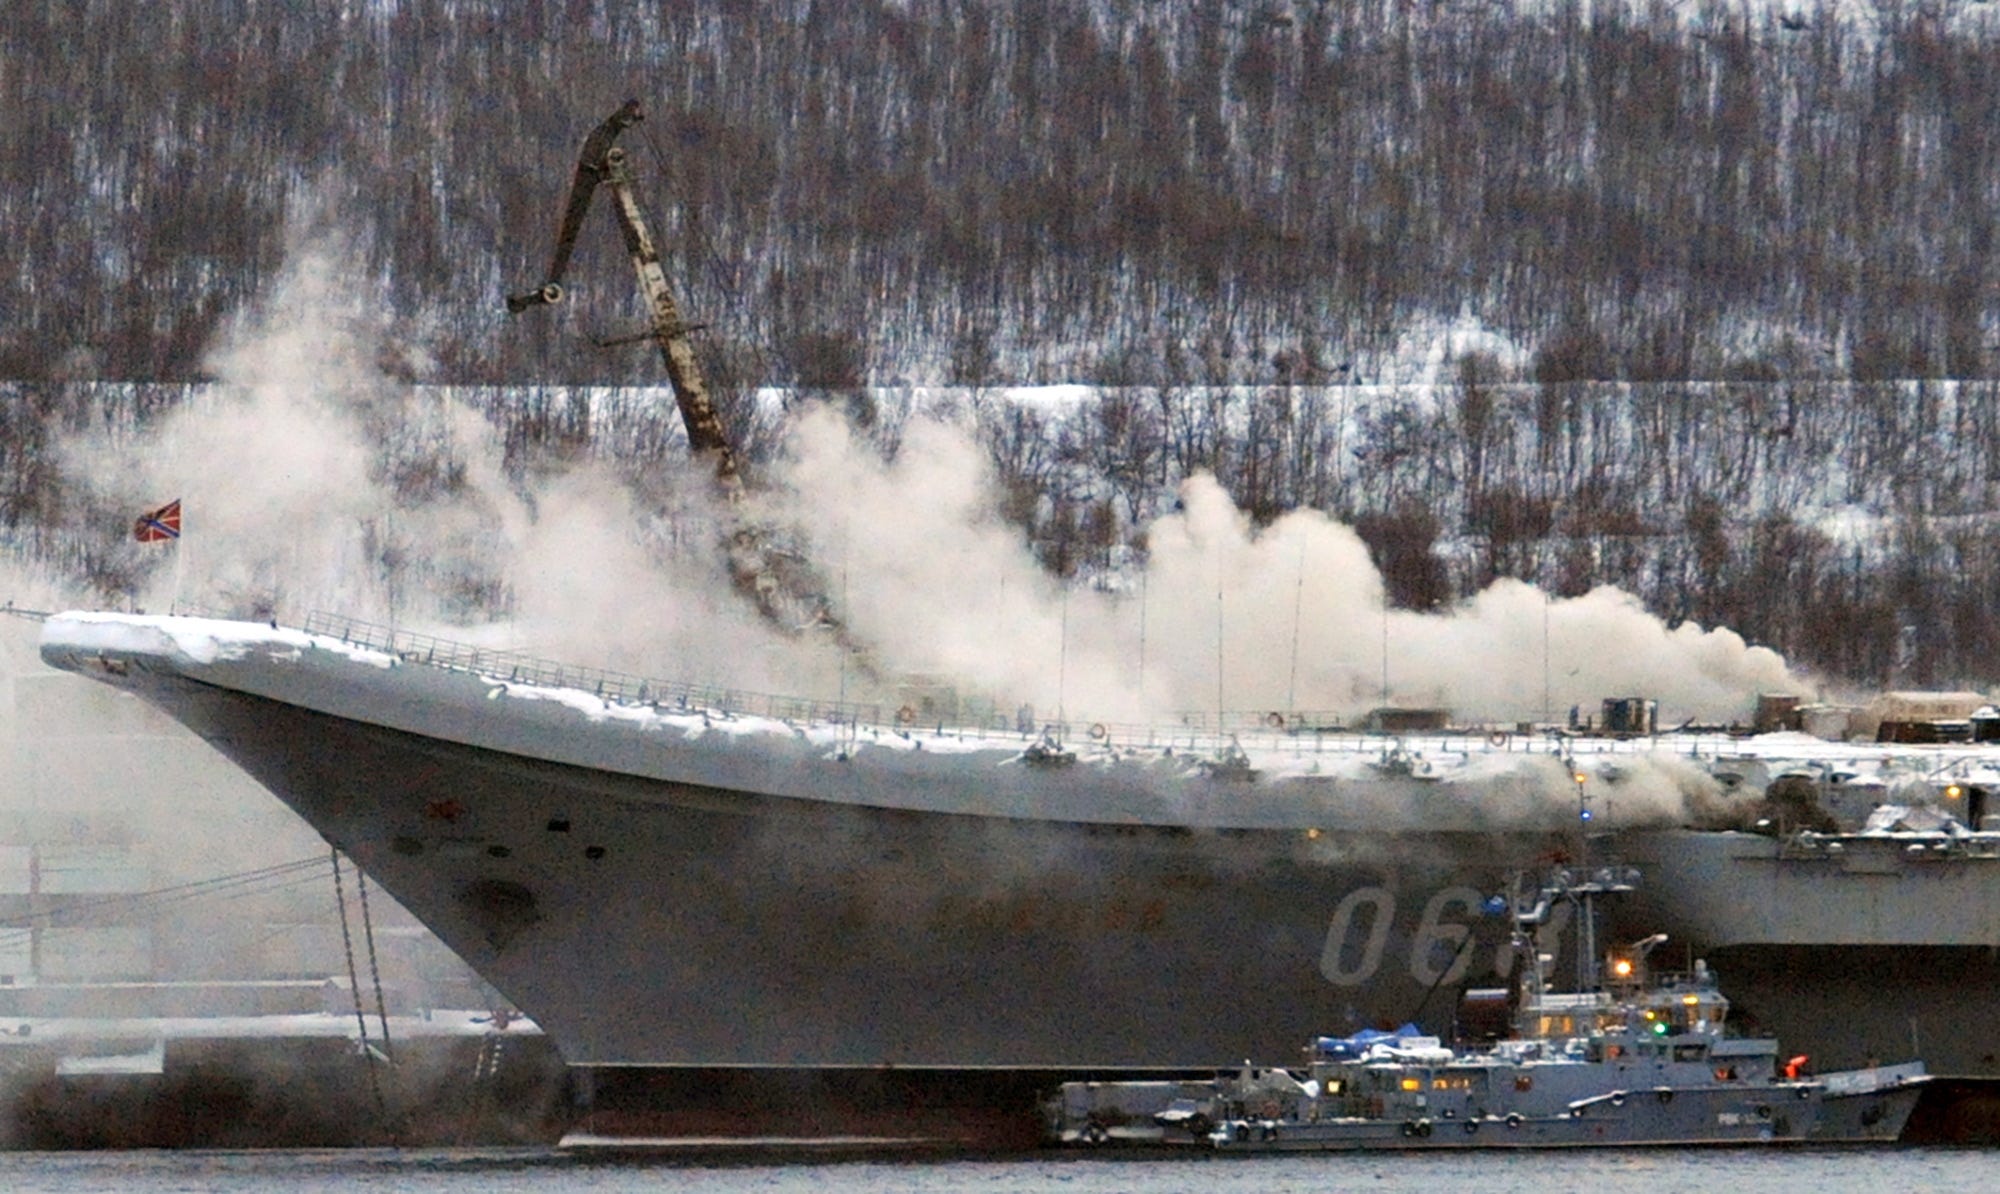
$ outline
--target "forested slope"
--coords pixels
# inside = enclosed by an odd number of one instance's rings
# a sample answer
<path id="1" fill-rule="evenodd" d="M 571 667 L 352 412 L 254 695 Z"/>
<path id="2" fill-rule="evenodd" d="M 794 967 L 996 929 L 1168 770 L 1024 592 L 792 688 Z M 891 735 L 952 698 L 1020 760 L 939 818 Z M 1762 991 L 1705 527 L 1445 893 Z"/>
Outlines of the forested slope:
<path id="1" fill-rule="evenodd" d="M 147 5 L 78 0 L 12 10 L 0 24 L 0 216 L 12 269 L 0 302 L 0 515 L 17 550 L 112 593 L 126 576 L 46 453 L 61 429 L 151 417 L 208 375 L 226 321 L 272 287 L 301 220 L 338 224 L 383 342 L 380 369 L 397 382 L 471 387 L 519 466 L 551 450 L 622 457 L 636 473 L 672 455 L 671 423 L 592 421 L 574 384 L 657 382 L 657 361 L 642 348 L 598 352 L 583 333 L 628 332 L 641 318 L 609 227 L 587 228 L 564 318 L 507 320 L 498 297 L 540 281 L 558 202 L 583 133 L 630 94 L 648 106 L 632 145 L 707 361 L 740 429 L 768 443 L 748 395 L 760 386 L 843 395 L 891 448 L 906 384 L 954 384 L 1001 472 L 1002 505 L 1059 573 L 1104 568 L 1189 473 L 1212 470 L 1254 520 L 1308 505 L 1356 522 L 1406 607 L 1433 607 L 1506 574 L 1569 591 L 1617 582 L 1668 618 L 1727 623 L 1808 663 L 1877 682 L 1975 677 L 2000 646 L 1987 594 L 2000 589 L 2000 540 L 1989 530 L 2000 438 L 1993 229 L 2000 202 L 2000 19 L 1979 4 L 1851 10 L 1741 6 L 986 3 L 502 3 L 498 0 Z M 1063 415 L 997 400 L 996 386 L 1053 381 L 1102 387 Z"/>

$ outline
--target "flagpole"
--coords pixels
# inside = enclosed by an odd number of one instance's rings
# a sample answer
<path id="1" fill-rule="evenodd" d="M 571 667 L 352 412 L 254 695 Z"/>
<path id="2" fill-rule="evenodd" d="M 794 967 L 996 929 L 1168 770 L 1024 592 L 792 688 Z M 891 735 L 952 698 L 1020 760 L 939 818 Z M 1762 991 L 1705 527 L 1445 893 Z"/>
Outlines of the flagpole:
<path id="1" fill-rule="evenodd" d="M 170 595 L 169 614 L 177 614 L 183 588 L 185 570 L 184 513 L 177 509 L 174 524 L 175 535 L 169 540 L 168 545 L 174 554 L 174 563 L 172 589 Z M 175 498 L 175 505 L 179 507 L 181 499 Z"/>
<path id="2" fill-rule="evenodd" d="M 141 514 L 134 524 L 133 533 L 139 543 L 166 543 L 174 553 L 174 572 L 169 598 L 169 614 L 177 612 L 185 573 L 185 564 L 180 545 L 181 531 L 181 502 L 178 498 L 164 506 Z M 135 602 L 139 592 L 136 586 L 133 591 Z"/>

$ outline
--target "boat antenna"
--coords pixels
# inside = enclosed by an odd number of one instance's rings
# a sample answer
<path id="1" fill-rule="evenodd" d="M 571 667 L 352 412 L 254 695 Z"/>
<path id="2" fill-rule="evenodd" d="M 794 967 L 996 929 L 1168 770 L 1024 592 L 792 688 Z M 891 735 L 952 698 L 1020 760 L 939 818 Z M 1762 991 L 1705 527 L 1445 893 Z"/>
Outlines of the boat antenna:
<path id="1" fill-rule="evenodd" d="M 1386 707 L 1389 701 L 1389 595 L 1385 581 L 1382 596 L 1381 621 L 1381 704 Z"/>
<path id="2" fill-rule="evenodd" d="M 1552 596 L 1545 587 L 1542 591 L 1543 600 L 1542 604 L 1543 688 L 1543 723 L 1550 723 L 1554 721 L 1551 693 L 1551 669 L 1550 665 L 1551 647 L 1551 636 L 1550 629 Z"/>
<path id="3" fill-rule="evenodd" d="M 1138 687 L 1141 706 L 1145 706 L 1146 698 L 1145 682 L 1146 678 L 1147 616 L 1150 563 L 1141 569 L 1141 600 L 1139 610 L 1138 677 Z"/>
<path id="4" fill-rule="evenodd" d="M 840 598 L 843 611 L 850 608 L 848 603 L 849 545 L 847 536 L 844 532 L 842 536 L 841 553 Z M 847 697 L 847 665 L 849 652 L 841 651 L 837 653 L 839 660 L 839 684 L 838 695 L 839 703 L 844 713 Z"/>
<path id="5" fill-rule="evenodd" d="M 1297 712 L 1296 684 L 1302 603 L 1306 542 L 1302 535 L 1300 546 L 1295 596 L 1290 672 L 1286 711 L 1288 715 Z"/>
<path id="6" fill-rule="evenodd" d="M 1216 643 L 1217 664 L 1216 668 L 1217 720 L 1216 730 L 1218 737 L 1222 734 L 1225 704 L 1224 696 L 1225 674 L 1224 629 L 1224 571 L 1221 546 L 1218 542 L 1216 555 L 1217 595 Z"/>
<path id="7" fill-rule="evenodd" d="M 1058 735 L 1062 734 L 1065 725 L 1067 633 L 1069 610 L 1070 588 L 1067 581 L 1062 581 L 1061 625 L 1059 655 L 1059 682 L 1057 719 Z"/>

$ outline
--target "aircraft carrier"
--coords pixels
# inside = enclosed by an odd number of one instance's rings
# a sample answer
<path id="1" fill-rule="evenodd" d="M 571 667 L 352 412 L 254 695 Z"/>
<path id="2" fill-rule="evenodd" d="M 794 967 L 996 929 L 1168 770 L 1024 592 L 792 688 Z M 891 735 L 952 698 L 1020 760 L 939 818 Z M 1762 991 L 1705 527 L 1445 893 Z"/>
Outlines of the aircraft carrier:
<path id="1" fill-rule="evenodd" d="M 43 660 L 134 692 L 189 726 L 299 813 L 547 1031 L 571 1066 L 1042 1074 L 1208 1068 L 1247 1056 L 1280 1056 L 1311 1035 L 1412 1019 L 1447 1032 L 1462 988 L 1492 985 L 1506 970 L 1505 923 L 1489 903 L 1522 868 L 1616 856 L 1648 876 L 1617 933 L 1669 932 L 1671 946 L 1716 968 L 1744 1019 L 1833 1069 L 1915 1054 L 1946 1078 L 1995 1076 L 2000 834 L 1968 828 L 1961 816 L 1984 800 L 2000 746 L 1887 746 L 1771 736 L 1346 735 L 1267 725 L 1260 732 L 1079 726 L 1074 733 L 914 722 L 909 710 L 811 704 L 570 669 L 332 619 L 305 630 L 191 618 L 71 612 L 44 623 Z M 1875 813 L 1871 828 L 1708 830 L 1694 805 L 1662 798 L 1664 778 L 1692 791 L 1790 773 L 1834 775 Z M 1932 807 L 1886 821 L 1873 804 L 1927 793 Z"/>
<path id="2" fill-rule="evenodd" d="M 1545 727 L 1363 736 L 1263 713 L 1155 728 L 1075 720 L 1051 725 L 913 704 L 849 705 L 713 690 L 547 663 L 330 617 L 304 625 L 79 612 L 48 618 L 40 650 L 48 663 L 134 692 L 191 728 L 297 812 L 535 1021 L 602 1092 L 635 1073 L 662 1076 L 680 1106 L 757 1101 L 772 1088 L 743 1075 L 831 1075 L 885 1107 L 932 1074 L 983 1103 L 1028 1099 L 1050 1076 L 1205 1069 L 1251 1056 L 1281 1056 L 1308 1037 L 1412 1020 L 1445 1031 L 1463 988 L 1504 985 L 1508 932 L 1490 903 L 1520 872 L 1617 856 L 1649 876 L 1619 933 L 1670 932 L 1676 948 L 1716 965 L 1742 1018 L 1839 1068 L 1914 1053 L 1946 1077 L 2000 1076 L 1995 952 L 2000 936 L 2000 834 L 1981 829 L 2000 745 L 1862 746 L 1789 735 L 1570 736 Z M 563 302 L 563 276 L 595 190 L 608 187 L 694 456 L 713 466 L 731 580 L 774 626 L 816 628 L 858 653 L 812 566 L 747 513 L 743 475 L 705 385 L 616 137 L 643 117 L 631 101 L 585 138 L 544 284 L 507 302 L 517 314 Z M 1802 783 L 1830 801 L 1867 801 L 1832 825 L 1815 803 L 1769 799 Z M 1862 825 L 1892 795 L 1935 815 Z"/>

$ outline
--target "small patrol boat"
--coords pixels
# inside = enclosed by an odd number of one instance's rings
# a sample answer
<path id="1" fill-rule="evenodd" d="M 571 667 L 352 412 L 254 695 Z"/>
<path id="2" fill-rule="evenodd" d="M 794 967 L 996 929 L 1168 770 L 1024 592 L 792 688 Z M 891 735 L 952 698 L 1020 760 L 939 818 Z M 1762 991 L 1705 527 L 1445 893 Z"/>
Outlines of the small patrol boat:
<path id="1" fill-rule="evenodd" d="M 1511 1036 L 1484 1045 L 1451 1047 L 1413 1027 L 1312 1041 L 1302 1068 L 1254 1068 L 1203 1082 L 1067 1083 L 1045 1106 L 1049 1137 L 1063 1143 L 1145 1143 L 1233 1152 L 1461 1147 L 1557 1147 L 1891 1142 L 1897 1139 L 1928 1077 L 1921 1062 L 1812 1076 L 1806 1056 L 1780 1061 L 1776 1040 L 1726 1035 L 1728 1004 L 1708 966 L 1697 959 L 1688 973 L 1655 972 L 1648 957 L 1667 937 L 1658 934 L 1597 959 L 1594 901 L 1632 888 L 1637 872 L 1611 866 L 1581 876 L 1565 871 L 1494 902 L 1512 915 L 1517 977 Z M 1576 909 L 1584 974 L 1574 991 L 1553 991 L 1540 936 L 1564 903 Z"/>

